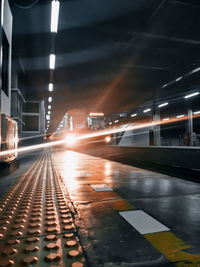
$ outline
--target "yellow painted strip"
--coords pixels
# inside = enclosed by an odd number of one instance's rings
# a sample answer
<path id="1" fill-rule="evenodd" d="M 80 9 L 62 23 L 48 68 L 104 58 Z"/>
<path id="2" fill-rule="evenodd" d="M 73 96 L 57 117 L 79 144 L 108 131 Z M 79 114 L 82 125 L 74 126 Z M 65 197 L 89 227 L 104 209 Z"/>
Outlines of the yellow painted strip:
<path id="1" fill-rule="evenodd" d="M 181 240 L 172 233 L 170 232 L 158 232 L 160 233 L 146 234 L 143 236 L 159 251 L 170 261 L 176 263 L 176 266 L 181 267 L 200 267 L 200 254 L 192 254 L 182 251 L 184 250 L 193 247 L 189 245 L 188 245 Z"/>
<path id="2" fill-rule="evenodd" d="M 123 200 L 113 201 L 112 205 L 115 210 L 120 211 L 126 211 L 135 209 L 135 207 L 125 200 L 121 199 Z"/>

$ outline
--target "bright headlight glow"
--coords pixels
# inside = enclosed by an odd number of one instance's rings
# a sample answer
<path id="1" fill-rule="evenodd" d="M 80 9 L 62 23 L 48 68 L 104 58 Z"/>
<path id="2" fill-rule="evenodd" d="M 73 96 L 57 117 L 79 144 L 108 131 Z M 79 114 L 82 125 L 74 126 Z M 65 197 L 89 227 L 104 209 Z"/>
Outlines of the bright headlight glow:
<path id="1" fill-rule="evenodd" d="M 66 140 L 67 145 L 72 146 L 76 143 L 75 137 L 71 135 L 68 135 L 65 140 Z"/>
<path id="2" fill-rule="evenodd" d="M 111 141 L 111 137 L 109 136 L 108 135 L 105 139 L 106 143 L 109 143 Z"/>

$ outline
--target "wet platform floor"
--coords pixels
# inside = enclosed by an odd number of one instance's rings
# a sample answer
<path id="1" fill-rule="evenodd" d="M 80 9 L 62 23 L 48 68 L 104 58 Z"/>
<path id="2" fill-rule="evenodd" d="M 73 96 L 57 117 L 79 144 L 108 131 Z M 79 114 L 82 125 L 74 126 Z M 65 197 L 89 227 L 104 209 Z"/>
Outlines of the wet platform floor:
<path id="1" fill-rule="evenodd" d="M 11 196 L 5 195 L 1 202 L 3 209 L 0 216 L 2 234 L 0 244 L 7 247 L 0 248 L 4 262 L 0 262 L 0 266 L 76 266 L 102 266 L 106 267 L 153 266 L 200 266 L 200 184 L 114 162 L 95 157 L 58 148 L 51 151 L 45 152 L 45 159 L 36 164 L 35 175 L 20 176 L 13 188 L 10 188 Z M 16 218 L 20 219 L 19 215 L 21 208 L 28 213 L 20 224 L 22 228 L 17 229 L 15 225 Z M 18 192 L 18 202 L 14 204 L 13 192 L 20 189 L 19 183 L 24 182 L 26 186 L 23 192 Z M 77 255 L 70 257 L 70 250 L 76 251 Z M 38 216 L 38 229 L 33 221 Z M 47 240 L 49 235 L 56 236 L 51 240 Z M 2 223 L 10 220 L 9 226 Z M 11 249 L 15 249 L 18 253 L 11 253 Z M 36 250 L 28 251 L 36 245 Z M 5 265 L 6 259 L 10 259 L 9 263 Z M 36 243 L 28 241 L 38 239 Z M 12 211 L 11 218 L 7 212 Z M 54 215 L 46 214 L 53 211 Z M 28 209 L 24 208 L 28 202 Z M 15 244 L 12 240 L 19 240 Z M 32 259 L 32 263 L 25 262 Z M 22 233 L 17 236 L 17 231 Z"/>

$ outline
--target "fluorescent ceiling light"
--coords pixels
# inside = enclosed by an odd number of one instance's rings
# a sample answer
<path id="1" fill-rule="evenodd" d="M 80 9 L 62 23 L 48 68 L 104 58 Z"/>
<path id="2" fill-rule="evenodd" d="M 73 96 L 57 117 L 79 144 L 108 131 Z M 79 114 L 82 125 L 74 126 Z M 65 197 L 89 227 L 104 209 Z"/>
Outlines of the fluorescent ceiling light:
<path id="1" fill-rule="evenodd" d="M 120 121 L 118 120 L 113 121 L 116 123 Z"/>
<path id="2" fill-rule="evenodd" d="M 164 103 L 161 104 L 157 106 L 160 107 L 158 108 L 163 107 L 168 105 L 168 102 Z"/>
<path id="3" fill-rule="evenodd" d="M 186 115 L 180 115 L 176 116 L 176 118 L 181 118 L 185 116 Z"/>
<path id="4" fill-rule="evenodd" d="M 184 97 L 185 99 L 193 97 L 199 95 L 199 92 L 197 92 L 187 95 Z"/>
<path id="5" fill-rule="evenodd" d="M 58 26 L 59 10 L 60 6 L 60 2 L 55 0 L 53 0 L 51 4 L 51 32 L 57 33 Z"/>
<path id="6" fill-rule="evenodd" d="M 177 82 L 180 81 L 183 77 L 184 76 L 182 76 L 178 77 L 175 81 Z"/>
<path id="7" fill-rule="evenodd" d="M 51 114 L 51 111 L 48 111 L 48 114 Z"/>
<path id="8" fill-rule="evenodd" d="M 49 120 L 50 120 L 50 115 L 46 115 L 46 119 Z"/>
<path id="9" fill-rule="evenodd" d="M 48 97 L 48 102 L 52 102 L 52 97 Z"/>
<path id="10" fill-rule="evenodd" d="M 197 68 L 191 71 L 192 74 L 197 72 L 200 71 L 200 67 Z"/>
<path id="11" fill-rule="evenodd" d="M 49 83 L 49 91 L 52 92 L 53 90 L 53 83 Z"/>
<path id="12" fill-rule="evenodd" d="M 132 114 L 131 117 L 133 117 L 137 116 L 136 112 L 135 114 Z"/>
<path id="13" fill-rule="evenodd" d="M 50 54 L 49 63 L 50 70 L 51 69 L 55 69 L 55 54 Z"/>
<path id="14" fill-rule="evenodd" d="M 146 113 L 152 110 L 150 108 L 145 110 L 144 109 L 143 113 Z"/>
<path id="15" fill-rule="evenodd" d="M 200 111 L 197 111 L 193 113 L 194 115 L 199 114 L 200 114 Z"/>
<path id="16" fill-rule="evenodd" d="M 112 125 L 112 122 L 109 122 L 109 125 Z"/>
<path id="17" fill-rule="evenodd" d="M 170 118 L 167 118 L 163 119 L 163 121 L 168 121 L 169 119 Z"/>
<path id="18" fill-rule="evenodd" d="M 51 109 L 51 105 L 48 105 L 48 109 L 50 110 Z"/>

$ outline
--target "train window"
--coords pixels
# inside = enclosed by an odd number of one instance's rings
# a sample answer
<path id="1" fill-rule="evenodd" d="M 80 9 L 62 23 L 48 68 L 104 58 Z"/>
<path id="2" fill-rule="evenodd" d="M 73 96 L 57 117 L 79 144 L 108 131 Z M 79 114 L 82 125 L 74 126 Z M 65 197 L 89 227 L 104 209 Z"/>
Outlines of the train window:
<path id="1" fill-rule="evenodd" d="M 24 124 L 22 129 L 23 131 L 27 131 L 38 132 L 39 130 L 39 116 L 35 115 L 23 115 L 23 120 Z"/>
<path id="2" fill-rule="evenodd" d="M 2 89 L 6 94 L 8 97 L 9 93 L 9 43 L 8 41 L 5 33 L 3 29 L 2 32 L 2 57 L 3 55 L 2 62 L 2 69 L 1 73 L 2 81 Z"/>

